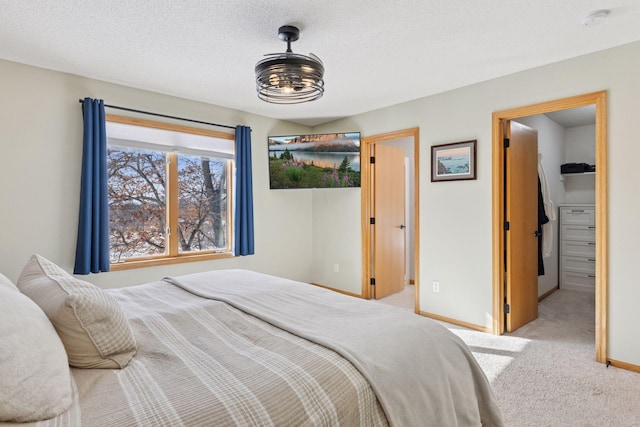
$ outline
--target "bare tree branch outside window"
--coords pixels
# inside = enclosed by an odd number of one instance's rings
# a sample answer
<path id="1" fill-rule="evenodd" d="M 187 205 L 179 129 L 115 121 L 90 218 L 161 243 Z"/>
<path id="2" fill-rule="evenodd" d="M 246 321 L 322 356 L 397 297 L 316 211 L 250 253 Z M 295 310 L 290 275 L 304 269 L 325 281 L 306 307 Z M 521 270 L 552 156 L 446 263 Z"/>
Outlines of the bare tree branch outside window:
<path id="1" fill-rule="evenodd" d="M 116 262 L 131 258 L 167 254 L 167 238 L 165 233 L 167 226 L 167 153 L 110 146 L 107 151 L 108 183 L 110 218 L 110 241 L 111 261 Z M 177 232 L 179 253 L 223 249 L 227 247 L 227 174 L 228 162 L 224 159 L 178 155 L 178 201 L 179 223 Z"/>

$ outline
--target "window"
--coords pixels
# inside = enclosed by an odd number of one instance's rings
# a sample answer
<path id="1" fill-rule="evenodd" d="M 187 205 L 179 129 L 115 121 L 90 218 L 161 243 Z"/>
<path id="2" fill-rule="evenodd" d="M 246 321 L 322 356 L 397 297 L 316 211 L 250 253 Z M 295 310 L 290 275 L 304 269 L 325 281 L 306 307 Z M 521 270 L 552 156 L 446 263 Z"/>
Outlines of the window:
<path id="1" fill-rule="evenodd" d="M 113 270 L 144 266 L 218 258 L 231 256 L 231 197 L 233 161 L 233 135 L 217 132 L 107 115 L 107 163 L 110 228 L 110 257 Z"/>

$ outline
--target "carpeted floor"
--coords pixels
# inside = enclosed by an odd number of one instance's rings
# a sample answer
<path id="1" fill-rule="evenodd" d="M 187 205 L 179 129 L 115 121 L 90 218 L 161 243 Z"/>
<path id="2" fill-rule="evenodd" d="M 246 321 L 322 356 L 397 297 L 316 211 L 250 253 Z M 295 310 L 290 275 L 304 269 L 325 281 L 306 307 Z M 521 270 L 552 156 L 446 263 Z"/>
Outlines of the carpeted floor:
<path id="1" fill-rule="evenodd" d="M 450 330 L 462 338 L 470 348 L 490 380 L 508 426 L 640 426 L 640 374 L 596 363 L 594 337 L 595 311 L 593 294 L 564 290 L 558 290 L 539 304 L 539 318 L 511 334 L 496 336 L 452 325 L 445 324 Z M 412 286 L 393 299 L 394 304 L 412 308 L 406 301 L 412 301 L 412 296 L 405 295 L 414 291 Z"/>

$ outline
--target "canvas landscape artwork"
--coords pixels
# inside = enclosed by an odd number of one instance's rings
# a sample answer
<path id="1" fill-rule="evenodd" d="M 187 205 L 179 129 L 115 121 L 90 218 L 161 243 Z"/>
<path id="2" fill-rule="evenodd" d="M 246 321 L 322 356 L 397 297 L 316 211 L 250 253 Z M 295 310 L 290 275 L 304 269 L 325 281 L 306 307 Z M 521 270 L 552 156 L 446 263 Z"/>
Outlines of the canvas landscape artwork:
<path id="1" fill-rule="evenodd" d="M 356 132 L 345 133 L 275 136 L 268 137 L 269 168 L 270 188 L 275 189 L 310 188 L 329 188 L 360 187 L 360 133 Z"/>

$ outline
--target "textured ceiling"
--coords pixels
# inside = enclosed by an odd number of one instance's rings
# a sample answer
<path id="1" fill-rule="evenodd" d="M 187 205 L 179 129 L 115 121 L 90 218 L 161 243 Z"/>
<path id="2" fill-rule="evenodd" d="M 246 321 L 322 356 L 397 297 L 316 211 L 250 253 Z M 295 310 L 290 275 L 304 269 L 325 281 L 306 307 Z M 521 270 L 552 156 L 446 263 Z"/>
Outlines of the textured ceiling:
<path id="1" fill-rule="evenodd" d="M 156 0 L 152 2 L 140 0 L 0 0 L 0 58 L 246 111 L 270 117 L 313 125 L 407 101 L 569 58 L 640 40 L 640 0 L 389 0 Z M 293 52 L 318 55 L 325 64 L 326 95 L 318 101 L 295 105 L 272 105 L 259 100 L 255 94 L 254 65 L 267 53 L 285 51 L 286 45 L 276 36 L 279 25 L 297 25 L 301 31 L 300 40 L 293 44 Z M 602 25 L 584 28 L 580 22 L 582 15 L 597 9 L 609 9 L 609 17 Z"/>

